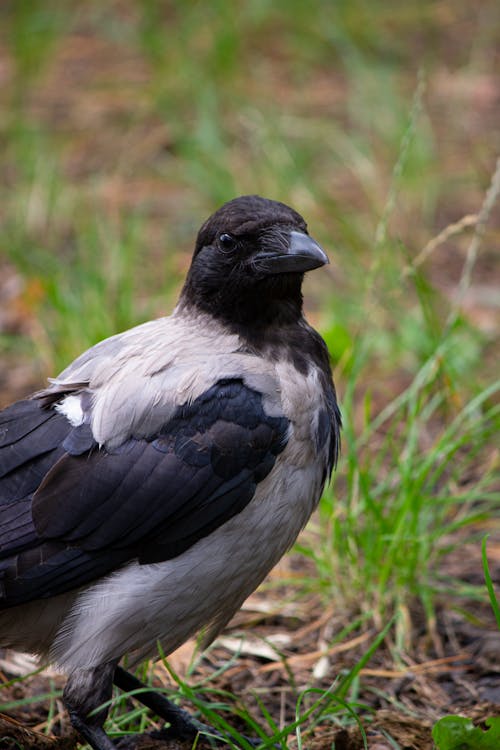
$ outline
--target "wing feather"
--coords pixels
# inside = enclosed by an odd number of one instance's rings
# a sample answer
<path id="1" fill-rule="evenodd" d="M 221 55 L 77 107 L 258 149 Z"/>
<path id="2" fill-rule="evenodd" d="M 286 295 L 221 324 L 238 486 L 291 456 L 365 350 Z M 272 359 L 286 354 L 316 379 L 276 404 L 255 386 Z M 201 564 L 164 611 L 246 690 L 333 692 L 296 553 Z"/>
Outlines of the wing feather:
<path id="1" fill-rule="evenodd" d="M 50 409 L 47 420 L 34 412 L 31 428 L 22 410 L 23 427 L 16 432 L 17 469 L 23 489 L 31 488 L 32 495 L 4 506 L 5 529 L 0 537 L 0 576 L 3 580 L 3 600 L 0 593 L 0 606 L 11 606 L 37 598 L 55 595 L 92 581 L 133 559 L 144 563 L 159 562 L 178 555 L 243 509 L 253 496 L 256 486 L 271 470 L 287 439 L 289 421 L 283 416 L 269 416 L 264 409 L 264 395 L 248 386 L 240 379 L 221 380 L 192 402 L 179 406 L 159 432 L 146 438 L 131 437 L 118 447 L 108 450 L 98 447 L 92 440 L 87 423 L 73 428 L 63 416 Z M 45 437 L 51 461 L 44 459 L 45 453 L 32 454 L 38 436 Z M 24 473 L 32 465 L 38 466 L 34 474 Z"/>

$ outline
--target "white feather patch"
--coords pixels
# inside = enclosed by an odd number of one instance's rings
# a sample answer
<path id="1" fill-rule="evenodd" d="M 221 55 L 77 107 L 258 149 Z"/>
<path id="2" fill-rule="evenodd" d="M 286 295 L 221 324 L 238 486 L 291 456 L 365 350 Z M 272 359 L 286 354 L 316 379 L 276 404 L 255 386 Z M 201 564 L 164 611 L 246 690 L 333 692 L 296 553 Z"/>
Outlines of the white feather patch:
<path id="1" fill-rule="evenodd" d="M 81 404 L 81 396 L 72 394 L 65 397 L 63 401 L 56 405 L 55 409 L 64 416 L 65 416 L 74 428 L 82 424 L 83 424 L 85 416 Z"/>

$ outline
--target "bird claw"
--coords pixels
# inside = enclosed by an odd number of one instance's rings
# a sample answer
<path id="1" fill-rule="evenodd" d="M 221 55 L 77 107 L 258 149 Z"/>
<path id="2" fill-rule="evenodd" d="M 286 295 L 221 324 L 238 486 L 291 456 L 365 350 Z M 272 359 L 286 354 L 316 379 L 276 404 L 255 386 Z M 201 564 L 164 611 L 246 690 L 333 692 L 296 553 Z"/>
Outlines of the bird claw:
<path id="1" fill-rule="evenodd" d="M 236 740 L 228 738 L 214 728 L 191 718 L 189 729 L 185 727 L 186 732 L 182 735 L 178 734 L 175 728 L 169 727 L 154 731 L 150 733 L 150 738 L 161 740 L 184 739 L 194 740 L 196 737 L 202 744 L 196 747 L 204 747 L 204 746 L 221 749 L 221 745 L 234 748 L 239 746 Z M 253 748 L 259 748 L 265 740 L 261 738 L 250 737 L 240 733 L 240 737 L 244 740 L 246 744 Z M 278 745 L 271 746 L 278 748 Z"/>

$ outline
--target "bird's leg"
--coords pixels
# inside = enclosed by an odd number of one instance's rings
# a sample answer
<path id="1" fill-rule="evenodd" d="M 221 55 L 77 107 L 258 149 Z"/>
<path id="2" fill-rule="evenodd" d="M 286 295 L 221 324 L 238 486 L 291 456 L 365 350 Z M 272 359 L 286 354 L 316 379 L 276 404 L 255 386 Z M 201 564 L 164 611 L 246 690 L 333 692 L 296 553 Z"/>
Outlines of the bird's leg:
<path id="1" fill-rule="evenodd" d="M 194 740 L 199 733 L 209 735 L 213 741 L 223 743 L 227 742 L 219 731 L 193 718 L 188 712 L 174 704 L 163 695 L 152 690 L 143 690 L 146 686 L 138 679 L 121 667 L 117 667 L 114 676 L 114 682 L 116 686 L 127 692 L 142 689 L 143 692 L 137 693 L 133 697 L 151 710 L 159 717 L 168 722 L 170 726 L 166 733 L 162 730 L 151 735 L 159 738 L 164 736 L 173 737 L 182 740 Z M 262 739 L 249 738 L 245 736 L 245 740 L 251 745 L 256 747 L 262 744 Z"/>
<path id="2" fill-rule="evenodd" d="M 79 668 L 73 671 L 69 677 L 63 693 L 63 700 L 68 711 L 72 725 L 94 750 L 116 750 L 116 747 L 104 731 L 103 725 L 108 713 L 108 708 L 96 711 L 100 706 L 110 700 L 112 695 L 113 679 L 116 662 L 115 661 L 88 669 Z"/>
<path id="3" fill-rule="evenodd" d="M 174 704 L 163 695 L 152 690 L 143 690 L 146 686 L 137 678 L 121 667 L 117 667 L 114 674 L 114 684 L 124 691 L 128 692 L 141 689 L 143 691 L 132 696 L 151 710 L 159 717 L 170 724 L 169 733 L 179 739 L 187 739 L 192 740 L 201 732 L 207 732 L 211 734 L 219 734 L 216 730 L 193 719 L 188 712 Z"/>

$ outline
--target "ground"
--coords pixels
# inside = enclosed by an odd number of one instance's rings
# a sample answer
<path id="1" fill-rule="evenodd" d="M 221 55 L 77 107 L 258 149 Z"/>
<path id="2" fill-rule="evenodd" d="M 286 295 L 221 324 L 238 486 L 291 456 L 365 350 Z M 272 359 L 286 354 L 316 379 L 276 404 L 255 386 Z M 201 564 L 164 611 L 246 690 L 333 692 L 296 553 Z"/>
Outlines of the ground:
<path id="1" fill-rule="evenodd" d="M 377 632 L 361 626 L 337 643 L 333 637 L 336 632 L 341 632 L 349 621 L 349 613 L 338 611 L 334 601 L 328 606 L 314 598 L 290 599 L 294 591 L 280 581 L 291 576 L 306 574 L 303 557 L 293 556 L 276 568 L 264 589 L 252 595 L 230 625 L 190 673 L 191 682 L 209 678 L 211 688 L 237 695 L 258 723 L 260 714 L 258 701 L 265 701 L 266 709 L 279 719 L 293 720 L 297 695 L 309 687 L 327 690 L 334 680 L 357 664 Z M 487 607 L 470 602 L 470 611 L 458 612 L 448 608 L 442 600 L 431 641 L 422 612 L 422 627 L 414 629 L 404 658 L 396 666 L 388 643 L 381 646 L 360 673 L 361 682 L 357 698 L 370 750 L 391 750 L 396 747 L 412 750 L 432 750 L 431 726 L 444 715 L 458 714 L 470 717 L 482 728 L 486 718 L 500 715 L 500 634 Z M 23 703 L 0 717 L 0 732 L 35 750 L 71 750 L 78 745 L 59 698 L 40 698 L 65 685 L 62 676 L 49 670 L 2 689 L 2 701 Z M 344 728 L 324 719 L 304 741 L 310 750 L 362 750 L 364 741 L 357 724 Z M 34 668 L 33 660 L 11 652 L 3 652 L 0 661 L 0 674 L 5 681 Z M 142 737 L 134 745 L 138 750 L 188 750 L 192 744 Z M 187 673 L 196 644 L 188 643 L 169 658 L 169 663 L 180 677 Z M 153 683 L 160 687 L 174 686 L 163 662 L 158 662 L 152 669 Z M 466 550 L 468 574 L 472 582 L 481 564 L 472 548 Z M 500 549 L 497 545 L 490 554 L 491 576 L 497 580 L 500 573 Z M 449 559 L 450 573 L 459 564 L 463 573 L 463 562 L 457 557 Z M 10 740 L 0 740 L 0 747 L 7 749 L 18 747 Z M 51 735 L 33 733 L 47 726 L 48 714 Z M 412 622 L 419 622 L 418 613 L 413 613 Z M 35 704 L 25 700 L 36 697 Z M 289 747 L 297 747 L 293 739 Z"/>

